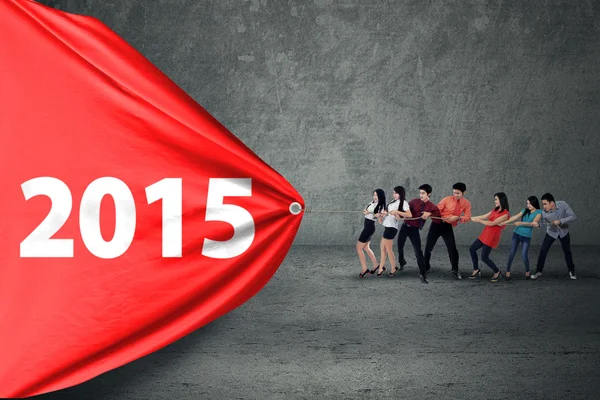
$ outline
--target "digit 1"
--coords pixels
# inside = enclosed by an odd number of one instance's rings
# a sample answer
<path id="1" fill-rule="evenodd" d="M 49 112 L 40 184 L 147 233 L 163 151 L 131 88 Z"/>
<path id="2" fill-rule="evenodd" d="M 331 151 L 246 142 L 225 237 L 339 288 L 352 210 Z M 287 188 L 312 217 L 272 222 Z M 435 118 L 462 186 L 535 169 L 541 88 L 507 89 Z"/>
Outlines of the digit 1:
<path id="1" fill-rule="evenodd" d="M 165 178 L 145 188 L 148 205 L 162 199 L 162 256 L 172 258 L 182 257 L 182 178 Z"/>

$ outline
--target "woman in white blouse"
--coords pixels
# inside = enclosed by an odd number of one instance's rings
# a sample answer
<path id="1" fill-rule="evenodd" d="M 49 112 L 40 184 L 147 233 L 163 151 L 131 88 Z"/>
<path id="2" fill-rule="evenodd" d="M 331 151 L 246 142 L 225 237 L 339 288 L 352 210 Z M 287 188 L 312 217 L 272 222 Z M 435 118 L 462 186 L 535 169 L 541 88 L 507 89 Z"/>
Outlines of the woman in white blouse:
<path id="1" fill-rule="evenodd" d="M 371 271 L 366 267 L 366 260 L 364 252 L 366 252 L 373 264 L 374 271 L 378 266 L 376 258 L 370 247 L 371 238 L 375 232 L 375 221 L 380 215 L 379 213 L 385 209 L 386 205 L 385 194 L 382 189 L 376 189 L 373 193 L 373 201 L 369 203 L 363 211 L 364 217 L 364 227 L 360 235 L 356 245 L 356 249 L 359 257 L 362 269 L 360 274 L 360 278 L 364 278 L 367 273 Z"/>
<path id="2" fill-rule="evenodd" d="M 409 206 L 405 199 L 405 189 L 401 186 L 394 187 L 394 200 L 388 204 L 385 210 L 380 213 L 379 222 L 383 224 L 384 228 L 383 236 L 380 243 L 381 255 L 381 260 L 379 266 L 377 276 L 381 276 L 385 270 L 386 255 L 389 258 L 392 270 L 389 275 L 394 275 L 396 271 L 394 268 L 396 264 L 395 256 L 393 252 L 393 240 L 398 232 L 399 218 L 408 218 L 412 217 Z M 371 270 L 372 275 L 376 269 Z"/>

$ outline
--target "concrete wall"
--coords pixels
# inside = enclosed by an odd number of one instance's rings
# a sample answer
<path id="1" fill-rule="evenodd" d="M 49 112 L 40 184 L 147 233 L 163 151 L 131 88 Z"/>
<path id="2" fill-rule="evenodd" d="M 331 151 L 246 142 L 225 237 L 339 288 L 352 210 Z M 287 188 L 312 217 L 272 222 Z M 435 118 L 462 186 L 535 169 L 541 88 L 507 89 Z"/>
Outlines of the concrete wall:
<path id="1" fill-rule="evenodd" d="M 491 210 L 495 191 L 506 191 L 513 211 L 519 210 L 528 196 L 551 192 L 571 205 L 580 218 L 572 226 L 573 244 L 600 244 L 598 165 L 600 133 L 600 3 L 596 1 L 561 0 L 539 1 L 344 0 L 284 1 L 264 0 L 158 1 L 48 0 L 42 2 L 66 11 L 95 16 L 125 38 L 298 189 L 308 206 L 317 209 L 359 210 L 370 199 L 373 189 L 380 187 L 390 194 L 395 185 L 404 185 L 412 197 L 421 183 L 431 183 L 434 201 L 450 193 L 453 182 L 465 181 L 476 214 Z M 362 214 L 306 214 L 295 244 L 354 244 L 362 226 Z M 468 224 L 457 230 L 458 244 L 469 244 L 483 228 L 478 224 Z M 511 233 L 505 232 L 502 243 L 508 243 Z"/>

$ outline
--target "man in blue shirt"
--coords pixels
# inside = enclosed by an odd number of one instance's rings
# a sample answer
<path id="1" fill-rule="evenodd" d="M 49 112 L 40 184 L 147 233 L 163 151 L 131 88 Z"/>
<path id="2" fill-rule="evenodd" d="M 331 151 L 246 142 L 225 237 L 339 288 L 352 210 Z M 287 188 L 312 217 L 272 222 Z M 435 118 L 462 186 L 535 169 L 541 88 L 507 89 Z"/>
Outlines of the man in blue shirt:
<path id="1" fill-rule="evenodd" d="M 576 220 L 576 215 L 567 203 L 563 201 L 555 201 L 553 194 L 547 193 L 542 196 L 542 208 L 543 206 L 542 220 L 548 224 L 543 242 L 537 262 L 536 273 L 530 277 L 533 279 L 539 278 L 542 274 L 547 254 L 556 239 L 560 240 L 569 272 L 570 279 L 576 279 L 575 271 L 570 248 L 569 222 Z"/>

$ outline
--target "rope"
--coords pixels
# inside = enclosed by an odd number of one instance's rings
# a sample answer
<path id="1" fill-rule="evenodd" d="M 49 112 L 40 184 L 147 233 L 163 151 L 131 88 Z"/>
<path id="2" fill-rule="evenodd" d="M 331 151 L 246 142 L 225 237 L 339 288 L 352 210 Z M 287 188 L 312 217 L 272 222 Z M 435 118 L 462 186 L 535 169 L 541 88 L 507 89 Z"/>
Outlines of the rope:
<path id="1" fill-rule="evenodd" d="M 331 213 L 329 212 L 336 213 L 360 213 L 363 211 L 359 211 L 339 210 L 314 210 L 310 208 L 306 208 L 302 210 L 305 213 Z"/>
<path id="2" fill-rule="evenodd" d="M 307 208 L 300 210 L 306 214 L 311 213 L 352 213 L 357 214 L 362 213 L 362 211 L 346 210 L 336 210 L 318 209 Z M 564 233 L 560 227 L 551 223 L 543 222 L 539 222 L 539 227 L 546 226 L 557 226 L 562 235 Z M 417 220 L 422 219 L 421 217 L 413 217 L 411 218 L 400 218 L 405 221 Z M 448 218 L 436 217 L 429 217 L 429 219 L 437 219 L 447 221 Z M 506 224 L 503 226 L 515 226 L 517 222 L 513 223 Z M 533 225 L 529 227 L 534 228 Z"/>

